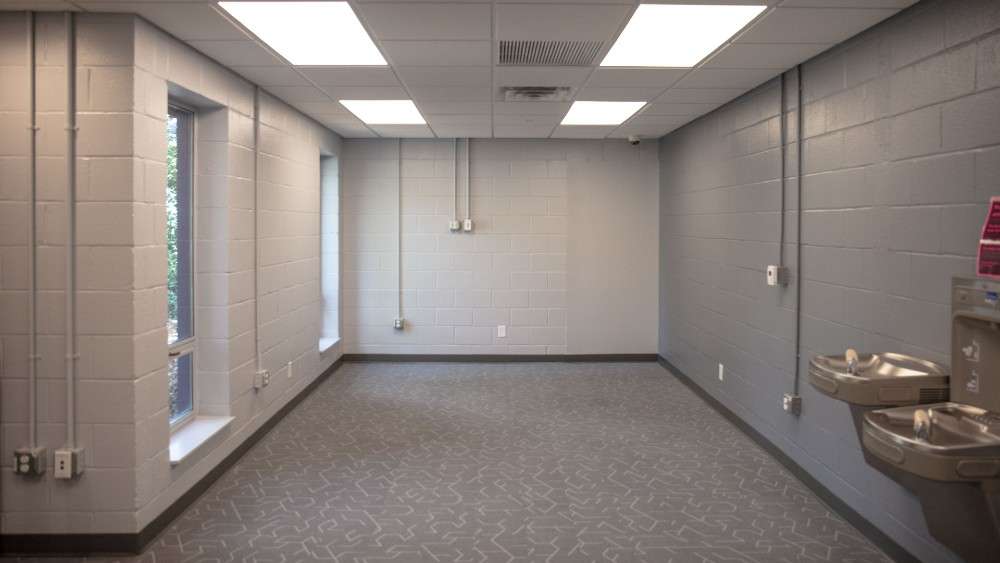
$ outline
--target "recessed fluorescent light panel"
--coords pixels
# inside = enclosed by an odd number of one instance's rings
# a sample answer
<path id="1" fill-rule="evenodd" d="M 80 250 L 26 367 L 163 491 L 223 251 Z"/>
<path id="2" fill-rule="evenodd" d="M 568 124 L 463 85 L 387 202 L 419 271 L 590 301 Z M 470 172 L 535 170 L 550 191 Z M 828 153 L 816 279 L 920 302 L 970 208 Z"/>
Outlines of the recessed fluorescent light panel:
<path id="1" fill-rule="evenodd" d="M 739 31 L 760 14 L 767 6 L 640 4 L 600 66 L 637 67 L 693 67 Z"/>
<path id="2" fill-rule="evenodd" d="M 225 1 L 218 5 L 294 66 L 383 66 L 387 63 L 347 2 L 267 2 Z"/>
<path id="3" fill-rule="evenodd" d="M 339 100 L 340 103 L 365 123 L 371 125 L 403 125 L 422 124 L 426 123 L 414 104 L 411 100 Z"/>
<path id="4" fill-rule="evenodd" d="M 636 101 L 575 101 L 563 119 L 560 125 L 619 125 L 644 106 L 646 102 Z"/>

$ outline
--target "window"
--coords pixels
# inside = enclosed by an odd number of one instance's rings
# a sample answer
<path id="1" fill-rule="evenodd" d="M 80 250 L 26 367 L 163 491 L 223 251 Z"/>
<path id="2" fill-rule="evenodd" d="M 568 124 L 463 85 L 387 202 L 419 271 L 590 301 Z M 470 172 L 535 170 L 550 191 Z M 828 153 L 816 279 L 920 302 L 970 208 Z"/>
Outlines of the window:
<path id="1" fill-rule="evenodd" d="M 194 116 L 190 111 L 171 105 L 168 109 L 166 130 L 167 142 L 167 177 L 165 198 L 167 251 L 167 340 L 169 353 L 168 378 L 170 421 L 172 426 L 188 419 L 194 412 L 194 357 L 195 347 L 193 315 L 193 247 L 192 243 L 193 207 L 192 199 Z"/>
<path id="2" fill-rule="evenodd" d="M 338 163 L 336 158 L 323 156 L 320 160 L 320 216 L 321 254 L 320 267 L 322 302 L 322 321 L 319 347 L 321 352 L 333 345 L 339 338 L 339 180 Z"/>

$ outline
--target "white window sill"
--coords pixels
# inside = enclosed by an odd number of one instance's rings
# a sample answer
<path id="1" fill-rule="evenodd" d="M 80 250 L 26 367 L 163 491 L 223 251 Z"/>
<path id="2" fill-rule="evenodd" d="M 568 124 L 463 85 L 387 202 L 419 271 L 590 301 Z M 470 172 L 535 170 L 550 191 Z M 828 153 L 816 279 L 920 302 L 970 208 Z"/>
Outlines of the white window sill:
<path id="1" fill-rule="evenodd" d="M 320 354 L 327 352 L 332 347 L 339 342 L 339 338 L 335 337 L 331 337 L 327 338 L 320 338 L 318 345 L 318 349 Z"/>
<path id="2" fill-rule="evenodd" d="M 170 438 L 169 453 L 170 466 L 176 466 L 210 439 L 224 429 L 233 421 L 235 417 L 225 416 L 198 416 L 173 432 Z"/>

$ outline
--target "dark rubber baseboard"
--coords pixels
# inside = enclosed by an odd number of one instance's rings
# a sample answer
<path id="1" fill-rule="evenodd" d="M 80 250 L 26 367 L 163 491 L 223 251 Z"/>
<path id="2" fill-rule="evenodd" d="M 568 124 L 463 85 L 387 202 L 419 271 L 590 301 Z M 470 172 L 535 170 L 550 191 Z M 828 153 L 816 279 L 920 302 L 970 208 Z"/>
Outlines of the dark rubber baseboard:
<path id="1" fill-rule="evenodd" d="M 176 518 L 198 498 L 297 405 L 340 367 L 344 361 L 341 357 L 318 377 L 288 402 L 223 460 L 141 531 L 135 534 L 17 534 L 0 536 L 0 555 L 16 555 L 79 556 L 105 554 L 138 554 L 164 530 Z"/>
<path id="2" fill-rule="evenodd" d="M 513 363 L 548 362 L 655 362 L 659 359 L 657 354 L 583 354 L 549 355 L 479 354 L 344 354 L 343 360 L 349 362 L 408 362 Z"/>
<path id="3" fill-rule="evenodd" d="M 776 459 L 799 480 L 804 484 L 826 504 L 862 533 L 874 544 L 897 563 L 920 563 L 920 559 L 916 557 L 847 504 L 821 483 L 765 436 L 751 426 L 743 419 L 711 395 L 684 373 L 665 358 L 659 355 L 658 360 L 660 364 L 686 386 Z"/>

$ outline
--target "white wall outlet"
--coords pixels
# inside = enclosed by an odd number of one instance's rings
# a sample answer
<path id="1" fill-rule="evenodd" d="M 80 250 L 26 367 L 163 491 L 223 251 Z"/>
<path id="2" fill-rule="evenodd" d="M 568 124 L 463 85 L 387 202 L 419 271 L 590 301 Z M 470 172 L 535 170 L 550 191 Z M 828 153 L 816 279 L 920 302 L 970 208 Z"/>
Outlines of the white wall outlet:
<path id="1" fill-rule="evenodd" d="M 405 319 L 400 317 L 401 318 L 395 318 L 393 322 L 393 328 L 396 330 L 403 330 L 405 326 Z"/>
<path id="2" fill-rule="evenodd" d="M 718 365 L 718 377 L 719 381 L 724 381 L 724 364 L 720 363 Z"/>
<path id="3" fill-rule="evenodd" d="M 15 474 L 25 476 L 39 476 L 45 473 L 46 465 L 46 460 L 47 456 L 46 449 L 42 447 L 36 447 L 34 448 L 20 448 L 14 451 L 14 470 Z"/>
<path id="4" fill-rule="evenodd" d="M 802 396 L 790 393 L 784 393 L 782 401 L 782 407 L 784 411 L 794 415 L 799 415 L 801 412 L 801 397 Z"/>
<path id="5" fill-rule="evenodd" d="M 72 479 L 79 475 L 83 472 L 83 450 L 80 448 L 75 449 L 69 448 L 62 448 L 54 451 L 54 477 L 57 479 Z"/>
<path id="6" fill-rule="evenodd" d="M 787 286 L 788 282 L 788 270 L 786 267 L 775 265 L 768 265 L 766 269 L 766 281 L 768 286 Z"/>
<path id="7" fill-rule="evenodd" d="M 269 385 L 270 381 L 270 375 L 269 370 L 263 369 L 257 371 L 254 376 L 253 384 L 253 388 L 258 390 Z"/>
<path id="8" fill-rule="evenodd" d="M 472 232 L 473 230 L 473 220 L 471 218 L 463 220 L 462 230 L 466 232 Z"/>
<path id="9" fill-rule="evenodd" d="M 287 364 L 287 370 L 286 375 L 287 373 L 287 378 L 292 378 L 293 374 L 293 364 L 290 360 Z"/>
<path id="10" fill-rule="evenodd" d="M 507 329 L 506 325 L 498 325 L 497 328 L 497 337 L 500 338 L 506 338 L 507 333 Z"/>
<path id="11" fill-rule="evenodd" d="M 461 225 L 460 221 L 456 219 L 453 219 L 449 221 L 449 230 L 452 232 L 456 232 L 461 230 Z"/>

